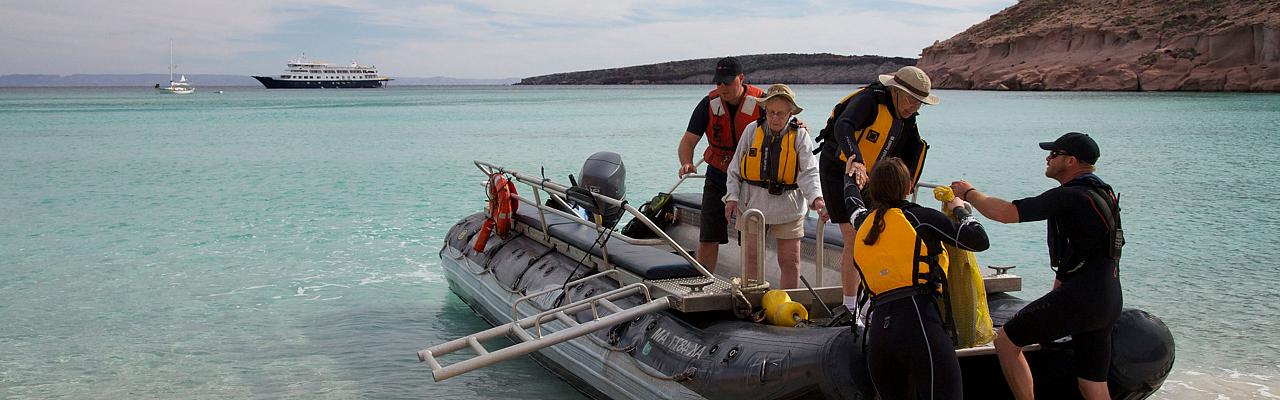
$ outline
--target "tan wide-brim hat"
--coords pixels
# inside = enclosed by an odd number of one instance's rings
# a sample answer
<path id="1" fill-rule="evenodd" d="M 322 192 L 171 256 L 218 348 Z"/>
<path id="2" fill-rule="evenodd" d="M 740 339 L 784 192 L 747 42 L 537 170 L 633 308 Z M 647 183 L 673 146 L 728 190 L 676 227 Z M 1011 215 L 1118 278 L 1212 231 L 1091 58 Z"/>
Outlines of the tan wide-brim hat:
<path id="1" fill-rule="evenodd" d="M 798 114 L 803 111 L 796 101 L 794 91 L 785 84 L 775 84 L 768 87 L 764 97 L 756 98 L 756 100 L 759 104 L 763 104 L 769 100 L 778 97 L 785 99 L 790 102 L 793 108 L 792 115 Z"/>
<path id="2" fill-rule="evenodd" d="M 935 105 L 939 103 L 939 98 L 935 95 L 931 94 L 931 80 L 923 70 L 914 66 L 904 66 L 892 75 L 879 75 L 879 81 L 885 85 L 899 88 L 924 104 Z"/>

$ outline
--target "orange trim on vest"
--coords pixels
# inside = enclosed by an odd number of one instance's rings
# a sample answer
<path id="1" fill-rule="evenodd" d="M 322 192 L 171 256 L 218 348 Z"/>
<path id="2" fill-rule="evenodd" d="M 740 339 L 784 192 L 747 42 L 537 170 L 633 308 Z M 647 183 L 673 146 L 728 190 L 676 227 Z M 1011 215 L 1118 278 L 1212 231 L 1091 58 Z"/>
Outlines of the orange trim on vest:
<path id="1" fill-rule="evenodd" d="M 711 90 L 707 96 L 709 100 L 708 111 L 709 115 L 708 124 L 704 133 L 709 144 L 704 153 L 704 159 L 708 164 L 725 172 L 736 150 L 737 143 L 747 125 L 759 119 L 762 114 L 754 98 L 764 97 L 764 90 L 751 85 L 745 85 L 745 91 L 738 112 L 729 116 L 728 105 L 720 97 L 716 89 Z"/>

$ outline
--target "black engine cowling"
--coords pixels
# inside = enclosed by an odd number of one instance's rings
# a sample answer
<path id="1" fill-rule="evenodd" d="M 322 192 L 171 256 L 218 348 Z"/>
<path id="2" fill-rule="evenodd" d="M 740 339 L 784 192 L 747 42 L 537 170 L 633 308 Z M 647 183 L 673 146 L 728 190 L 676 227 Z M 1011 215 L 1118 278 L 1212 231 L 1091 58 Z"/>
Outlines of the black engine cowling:
<path id="1" fill-rule="evenodd" d="M 620 155 L 612 152 L 598 152 L 591 155 L 584 163 L 580 172 L 579 179 L 569 191 L 569 201 L 575 205 L 584 209 L 592 216 L 602 216 L 603 226 L 614 226 L 621 217 L 624 211 L 621 207 L 606 204 L 596 201 L 590 193 L 600 194 L 616 200 L 625 200 L 625 178 L 626 172 Z"/>

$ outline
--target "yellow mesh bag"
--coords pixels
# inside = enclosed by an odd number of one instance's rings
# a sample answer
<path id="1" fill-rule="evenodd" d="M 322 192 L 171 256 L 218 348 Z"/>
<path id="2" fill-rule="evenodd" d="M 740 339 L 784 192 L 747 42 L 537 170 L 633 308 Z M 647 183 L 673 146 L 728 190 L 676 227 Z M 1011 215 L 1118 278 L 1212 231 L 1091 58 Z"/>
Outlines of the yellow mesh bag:
<path id="1" fill-rule="evenodd" d="M 995 337 L 986 297 L 985 286 L 978 262 L 974 253 L 949 244 L 944 243 L 944 248 L 950 260 L 948 271 L 948 290 L 957 332 L 956 348 L 968 348 L 990 343 Z M 934 197 L 944 203 L 955 197 L 949 187 L 939 186 L 934 189 Z M 956 218 L 949 210 L 943 210 L 949 217 Z"/>

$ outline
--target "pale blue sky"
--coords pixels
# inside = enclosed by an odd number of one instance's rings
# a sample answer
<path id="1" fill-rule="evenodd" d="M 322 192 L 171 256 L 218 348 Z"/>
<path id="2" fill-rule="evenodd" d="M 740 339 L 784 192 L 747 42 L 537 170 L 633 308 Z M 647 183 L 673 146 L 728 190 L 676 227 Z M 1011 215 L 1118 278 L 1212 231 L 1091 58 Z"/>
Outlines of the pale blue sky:
<path id="1" fill-rule="evenodd" d="M 172 37 L 180 73 L 278 74 L 286 60 L 305 51 L 310 58 L 339 63 L 358 62 L 377 64 L 389 76 L 446 76 L 464 78 L 506 78 L 739 54 L 794 52 L 915 57 L 934 40 L 944 40 L 1012 4 L 1015 0 L 779 1 L 741 1 L 731 2 L 680 0 L 633 1 L 505 0 L 442 1 L 368 0 L 205 0 L 183 1 L 143 0 L 92 1 L 54 0 L 0 0 L 0 74 L 165 73 L 168 41 Z"/>

